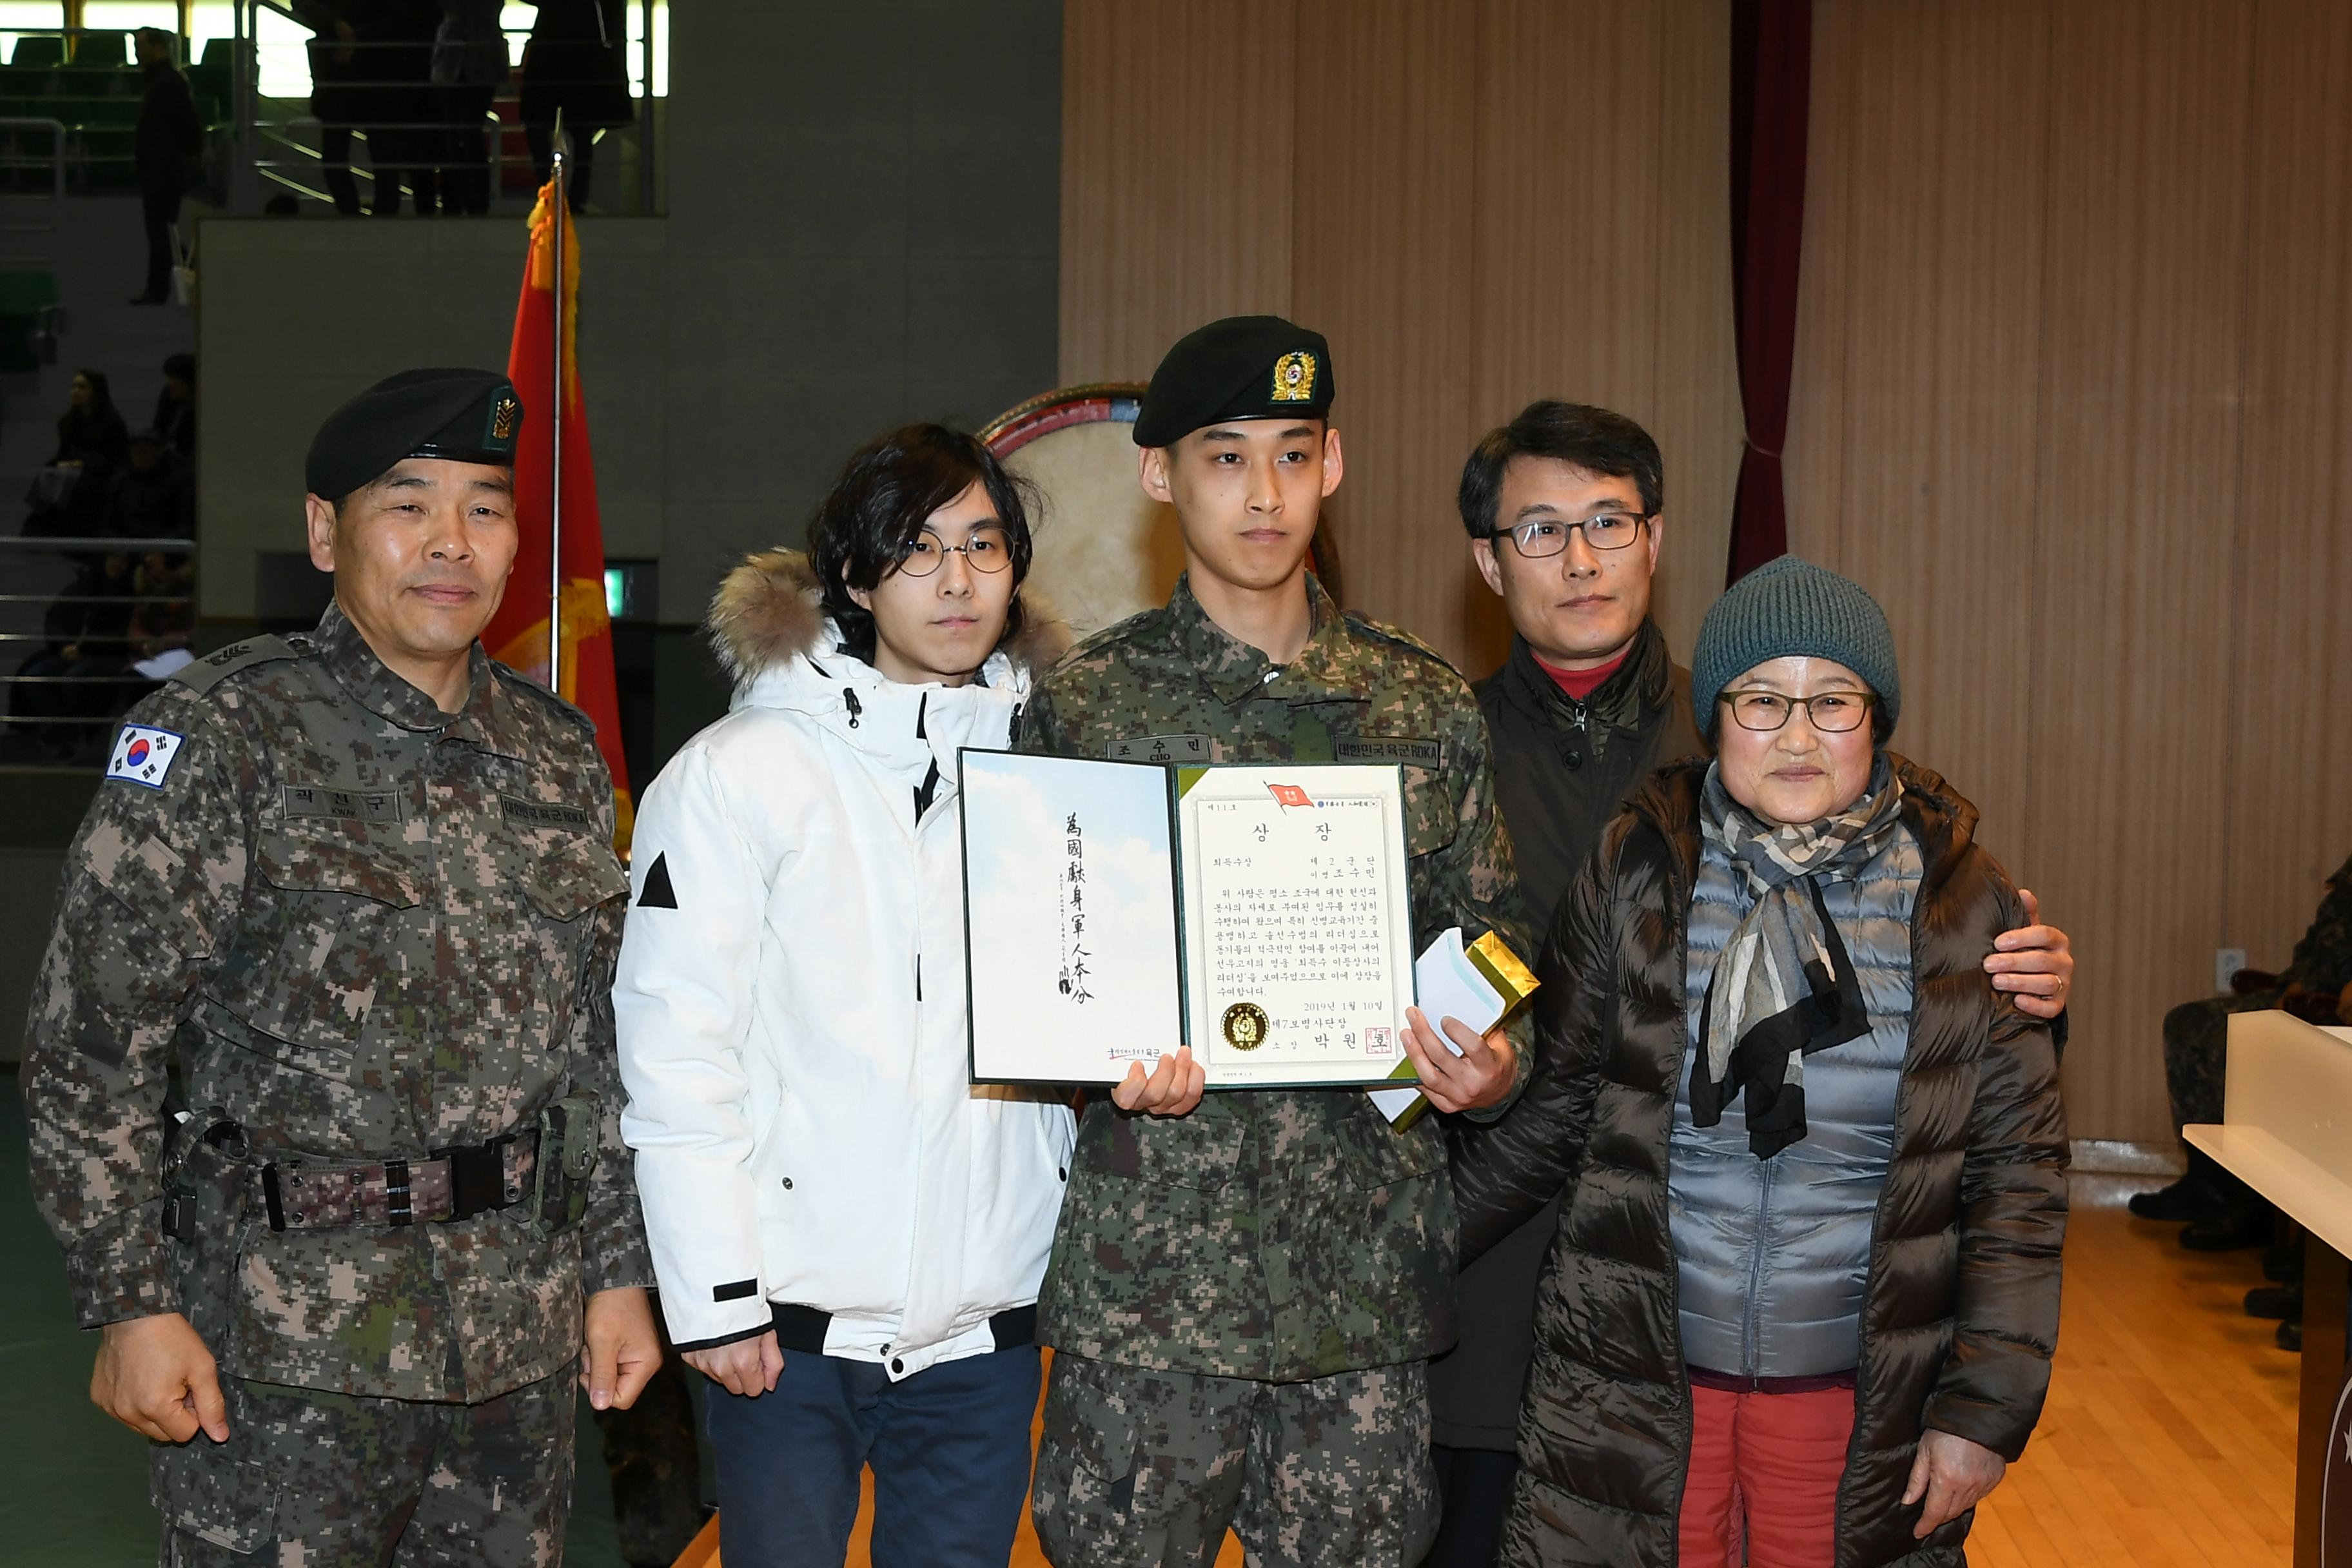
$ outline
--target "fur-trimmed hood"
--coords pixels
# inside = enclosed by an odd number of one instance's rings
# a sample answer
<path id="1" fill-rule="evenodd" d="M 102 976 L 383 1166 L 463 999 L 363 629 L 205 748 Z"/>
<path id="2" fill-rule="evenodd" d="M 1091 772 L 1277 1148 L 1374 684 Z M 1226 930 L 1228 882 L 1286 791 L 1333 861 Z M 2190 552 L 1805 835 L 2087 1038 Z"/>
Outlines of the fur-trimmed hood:
<path id="1" fill-rule="evenodd" d="M 738 689 L 765 672 L 804 655 L 823 656 L 837 651 L 837 632 L 823 608 L 821 590 L 810 556 L 801 550 L 776 548 L 752 553 L 728 574 L 714 597 L 704 625 L 711 646 Z M 996 652 L 1029 677 L 1044 674 L 1066 650 L 1071 641 L 1067 626 L 1034 595 L 1024 592 L 1015 599 L 1023 613 L 1024 627 Z"/>

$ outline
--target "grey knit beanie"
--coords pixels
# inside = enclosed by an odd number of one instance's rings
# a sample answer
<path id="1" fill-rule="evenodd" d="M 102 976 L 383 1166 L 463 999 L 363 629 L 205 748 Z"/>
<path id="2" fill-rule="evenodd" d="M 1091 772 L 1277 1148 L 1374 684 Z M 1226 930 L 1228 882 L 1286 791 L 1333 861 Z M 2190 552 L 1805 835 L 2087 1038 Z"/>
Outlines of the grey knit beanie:
<path id="1" fill-rule="evenodd" d="M 1702 733 L 1712 739 L 1717 732 L 1719 694 L 1734 680 L 1759 664 L 1781 657 L 1806 656 L 1831 658 L 1856 672 L 1875 695 L 1890 732 L 1900 712 L 1901 696 L 1895 648 L 1883 608 L 1858 583 L 1791 555 L 1782 555 L 1750 572 L 1727 589 L 1705 616 L 1691 663 L 1693 707 Z"/>

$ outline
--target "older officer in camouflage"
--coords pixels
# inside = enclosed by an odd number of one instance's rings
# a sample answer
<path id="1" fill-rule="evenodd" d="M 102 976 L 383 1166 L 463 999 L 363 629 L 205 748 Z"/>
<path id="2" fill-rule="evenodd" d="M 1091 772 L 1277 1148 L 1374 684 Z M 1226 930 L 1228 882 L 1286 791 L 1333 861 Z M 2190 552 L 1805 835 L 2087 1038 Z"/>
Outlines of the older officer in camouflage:
<path id="1" fill-rule="evenodd" d="M 1415 1563 L 1437 1526 L 1424 1361 L 1453 1341 L 1454 1216 L 1443 1139 L 1432 1117 L 1394 1131 L 1360 1090 L 1239 1091 L 1202 1099 L 1202 1069 L 1182 1051 L 1087 1107 L 1040 1305 L 1040 1337 L 1056 1349 L 1032 1505 L 1045 1552 L 1057 1566 L 1211 1564 L 1230 1523 L 1257 1565 Z M 1495 803 L 1486 728 L 1473 695 L 1444 658 L 1400 632 L 1338 610 L 1306 567 L 1319 506 L 1342 478 L 1340 437 L 1326 425 L 1334 372 L 1323 338 L 1274 317 L 1213 322 L 1176 344 L 1153 377 L 1135 429 L 1144 489 L 1177 508 L 1188 567 L 1169 602 L 1084 642 L 1034 689 L 1021 734 L 1026 750 L 1099 757 L 1172 755 L 1219 763 L 1386 760 L 1404 750 L 1409 874 L 1417 944 L 1454 924 L 1526 947 L 1509 847 Z M 1487 1036 L 1409 1013 L 1409 1050 L 1441 1110 L 1483 1112 L 1507 1101 L 1526 1058 L 1505 1030 Z"/>
<path id="2" fill-rule="evenodd" d="M 645 1289 L 652 1277 L 619 1130 L 609 985 L 625 883 L 611 847 L 612 793 L 584 717 L 486 656 L 475 639 L 499 603 L 517 547 L 509 464 L 523 410 L 502 375 L 417 370 L 383 382 L 328 418 L 307 459 L 309 549 L 336 594 L 315 632 L 242 642 L 194 664 L 131 712 L 68 860 L 58 926 L 37 988 L 23 1078 L 36 1194 L 66 1250 L 79 1319 L 103 1332 L 90 1393 L 101 1409 L 149 1437 L 165 1563 L 550 1563 L 560 1560 L 572 1476 L 574 1364 L 598 1406 L 629 1405 L 659 1357 Z M 175 1058 L 181 1092 L 166 1110 L 166 1065 Z"/>

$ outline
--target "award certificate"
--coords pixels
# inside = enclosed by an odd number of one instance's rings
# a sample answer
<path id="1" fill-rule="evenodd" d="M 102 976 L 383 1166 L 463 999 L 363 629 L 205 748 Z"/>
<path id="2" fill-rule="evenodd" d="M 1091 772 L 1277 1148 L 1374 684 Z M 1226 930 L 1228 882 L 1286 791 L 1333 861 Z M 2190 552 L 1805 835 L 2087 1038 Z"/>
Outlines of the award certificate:
<path id="1" fill-rule="evenodd" d="M 1365 1085 L 1414 1079 L 1402 1043 L 1405 1010 L 1416 998 L 1401 768 L 1395 765 L 1289 764 L 1176 767 L 965 750 L 961 761 L 971 1074 L 974 1081 L 1104 1083 L 1189 1043 L 1213 1088 Z"/>

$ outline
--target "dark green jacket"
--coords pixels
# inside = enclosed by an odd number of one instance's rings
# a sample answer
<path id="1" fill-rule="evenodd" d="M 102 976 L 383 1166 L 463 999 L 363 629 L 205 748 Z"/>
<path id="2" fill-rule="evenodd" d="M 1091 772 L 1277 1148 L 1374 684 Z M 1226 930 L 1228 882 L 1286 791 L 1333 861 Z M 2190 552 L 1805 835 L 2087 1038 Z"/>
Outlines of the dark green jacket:
<path id="1" fill-rule="evenodd" d="M 1360 1089 L 1217 1092 L 1183 1118 L 1162 1120 L 1120 1113 L 1105 1096 L 1087 1106 L 1040 1303 L 1040 1338 L 1065 1352 L 1146 1368 L 1271 1381 L 1297 1381 L 1427 1357 L 1454 1339 L 1454 1215 L 1444 1141 L 1433 1117 L 1394 1132 Z M 1087 757 L 1167 755 L 1218 763 L 1359 760 L 1373 742 L 1410 742 L 1423 761 L 1403 766 L 1415 949 L 1451 925 L 1474 937 L 1492 928 L 1528 952 L 1507 836 L 1495 805 L 1486 731 L 1466 684 L 1441 657 L 1401 633 L 1339 610 L 1309 578 L 1316 629 L 1299 658 L 1284 668 L 1215 626 L 1181 580 L 1167 606 L 1129 618 L 1082 644 L 1035 688 L 1023 724 L 1021 749 Z"/>

